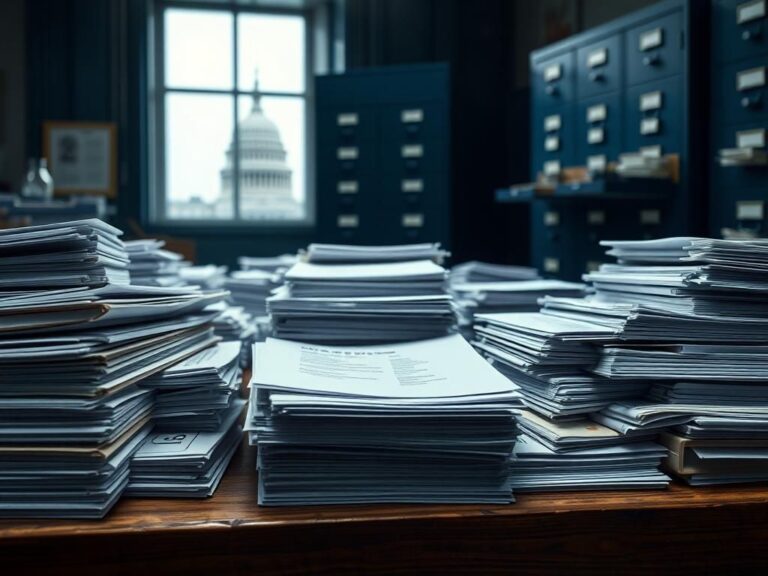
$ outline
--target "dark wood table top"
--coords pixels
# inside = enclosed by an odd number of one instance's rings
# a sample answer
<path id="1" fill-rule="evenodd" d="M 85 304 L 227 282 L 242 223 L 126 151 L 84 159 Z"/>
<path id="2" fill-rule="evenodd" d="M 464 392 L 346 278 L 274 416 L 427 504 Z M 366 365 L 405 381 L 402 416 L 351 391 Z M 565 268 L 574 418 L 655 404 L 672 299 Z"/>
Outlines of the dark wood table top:
<path id="1" fill-rule="evenodd" d="M 768 486 L 756 485 L 733 487 L 691 488 L 675 482 L 666 490 L 565 492 L 542 494 L 517 494 L 517 503 L 509 505 L 374 505 L 279 507 L 259 507 L 257 503 L 257 487 L 255 467 L 255 449 L 244 443 L 234 458 L 215 495 L 207 499 L 145 499 L 123 498 L 105 519 L 100 521 L 44 520 L 0 520 L 0 539 L 34 537 L 38 539 L 85 534 L 151 533 L 198 529 L 230 529 L 284 525 L 358 523 L 478 517 L 508 517 L 554 515 L 616 510 L 692 509 L 731 506 L 768 505 Z"/>
<path id="2" fill-rule="evenodd" d="M 682 568 L 708 573 L 768 568 L 768 486 L 752 486 L 692 489 L 677 483 L 661 491 L 596 492 L 519 495 L 517 504 L 502 506 L 472 505 L 399 505 L 266 508 L 258 507 L 254 448 L 242 445 L 214 497 L 204 500 L 122 499 L 104 521 L 0 520 L 0 556 L 7 567 L 17 561 L 26 574 L 134 574 L 138 572 L 178 574 L 312 574 L 483 573 L 508 573 L 514 565 L 517 572 L 552 573 L 661 573 Z"/>

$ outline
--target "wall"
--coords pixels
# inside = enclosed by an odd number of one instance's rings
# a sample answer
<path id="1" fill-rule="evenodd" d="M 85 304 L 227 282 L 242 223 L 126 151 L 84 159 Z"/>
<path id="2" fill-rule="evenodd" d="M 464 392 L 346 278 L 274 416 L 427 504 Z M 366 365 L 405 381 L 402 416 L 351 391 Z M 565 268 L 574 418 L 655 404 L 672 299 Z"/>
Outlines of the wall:
<path id="1" fill-rule="evenodd" d="M 24 0 L 3 0 L 0 4 L 0 190 L 18 190 L 21 179 L 26 169 L 25 154 L 25 53 Z"/>

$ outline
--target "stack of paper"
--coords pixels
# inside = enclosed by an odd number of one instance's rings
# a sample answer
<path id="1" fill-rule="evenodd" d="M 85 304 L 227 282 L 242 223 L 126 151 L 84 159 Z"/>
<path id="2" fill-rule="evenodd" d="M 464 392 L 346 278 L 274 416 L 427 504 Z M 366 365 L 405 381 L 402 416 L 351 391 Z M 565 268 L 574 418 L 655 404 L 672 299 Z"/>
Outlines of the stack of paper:
<path id="1" fill-rule="evenodd" d="M 190 266 L 182 267 L 179 271 L 180 278 L 189 285 L 196 286 L 203 289 L 212 290 L 220 289 L 225 285 L 227 270 L 226 266 L 211 265 Z"/>
<path id="2" fill-rule="evenodd" d="M 221 342 L 194 355 L 141 382 L 140 387 L 156 391 L 153 419 L 158 431 L 214 431 L 218 429 L 229 413 L 236 409 L 242 380 L 242 374 L 239 363 L 240 342 Z"/>
<path id="3" fill-rule="evenodd" d="M 519 422 L 523 431 L 515 447 L 512 476 L 514 489 L 520 491 L 555 491 L 559 490 L 632 489 L 665 488 L 669 482 L 669 478 L 659 470 L 659 465 L 668 452 L 659 444 L 642 439 L 630 442 L 615 431 L 588 421 L 581 421 L 555 424 L 530 412 L 524 412 Z"/>
<path id="4" fill-rule="evenodd" d="M 121 285 L 103 285 L 104 274 L 84 275 L 85 287 L 39 290 L 36 275 L 25 286 L 21 275 L 16 279 L 17 291 L 7 293 L 0 303 L 0 508 L 0 515 L 34 517 L 102 517 L 116 502 L 128 483 L 130 458 L 148 432 L 154 394 L 137 383 L 215 344 L 211 326 L 212 314 L 203 312 L 204 307 L 225 297 L 226 293 L 205 293 L 192 289 L 171 289 Z M 101 243 L 101 232 L 112 229 L 90 221 L 68 224 L 76 236 L 95 237 L 84 241 Z M 37 245 L 36 259 L 43 261 L 48 256 L 60 255 L 60 244 Z"/>
<path id="5" fill-rule="evenodd" d="M 739 167 L 762 166 L 768 165 L 768 155 L 765 150 L 758 148 L 743 147 L 745 148 L 738 148 L 720 149 L 718 155 L 719 164 L 724 167 Z"/>
<path id="6" fill-rule="evenodd" d="M 446 270 L 428 259 L 395 263 L 330 265 L 298 263 L 285 274 L 286 286 L 267 301 L 275 336 L 295 340 L 334 343 L 361 343 L 415 340 L 445 335 L 455 329 L 456 319 L 452 298 L 445 291 Z"/>
<path id="7" fill-rule="evenodd" d="M 545 312 L 591 320 L 616 329 L 620 340 L 604 346 L 593 372 L 617 382 L 644 380 L 655 384 L 645 397 L 612 403 L 591 418 L 627 436 L 664 431 L 665 444 L 672 450 L 667 461 L 668 468 L 694 484 L 717 484 L 768 479 L 768 457 L 763 450 L 768 431 L 768 366 L 768 308 L 763 297 L 768 286 L 768 240 L 720 240 L 701 238 L 669 238 L 655 241 L 605 242 L 619 261 L 587 276 L 594 284 L 597 293 L 586 303 L 549 301 Z"/>
<path id="8" fill-rule="evenodd" d="M 598 345 L 613 341 L 615 332 L 613 328 L 537 313 L 477 314 L 473 344 L 504 375 L 519 386 L 529 409 L 518 422 L 524 434 L 516 448 L 513 464 L 514 487 L 529 491 L 566 489 L 635 488 L 665 487 L 670 480 L 657 469 L 666 449 L 654 443 L 635 443 L 639 436 L 626 436 L 590 421 L 588 416 L 618 400 L 642 395 L 649 385 L 641 380 L 616 382 L 589 372 L 599 357 Z M 654 432 L 648 432 L 640 440 L 653 436 Z"/>
<path id="9" fill-rule="evenodd" d="M 537 269 L 529 267 L 495 264 L 477 261 L 470 261 L 452 267 L 450 271 L 450 283 L 473 283 L 504 282 L 528 280 L 537 280 L 540 278 Z"/>
<path id="10" fill-rule="evenodd" d="M 511 312 L 535 312 L 539 310 L 538 300 L 549 294 L 564 297 L 578 297 L 583 295 L 585 286 L 581 284 L 554 280 L 530 280 L 495 282 L 455 282 L 452 272 L 450 290 L 460 310 L 461 324 L 465 326 L 473 326 L 475 314 Z"/>
<path id="11" fill-rule="evenodd" d="M 320 264 L 360 264 L 371 263 L 404 262 L 420 260 L 432 260 L 437 263 L 441 263 L 450 254 L 441 248 L 440 243 L 422 243 L 420 244 L 373 246 L 366 246 L 331 244 L 310 244 L 306 251 L 306 260 L 311 263 Z"/>
<path id="12" fill-rule="evenodd" d="M 626 178 L 657 178 L 664 179 L 669 178 L 671 174 L 668 159 L 664 157 L 647 155 L 642 153 L 626 153 L 619 156 L 619 161 L 615 169 L 618 174 Z"/>
<path id="13" fill-rule="evenodd" d="M 649 387 L 645 381 L 624 381 L 620 383 L 592 374 L 590 370 L 598 359 L 598 350 L 592 345 L 611 341 L 615 336 L 611 329 L 584 322 L 534 313 L 483 314 L 476 317 L 474 346 L 490 360 L 497 369 L 519 385 L 527 405 L 541 415 L 554 420 L 562 420 L 583 417 L 604 407 L 616 400 L 640 396 Z"/>
<path id="14" fill-rule="evenodd" d="M 235 305 L 243 307 L 248 313 L 255 317 L 263 317 L 267 315 L 267 300 L 275 289 L 282 285 L 282 278 L 280 274 L 256 269 L 245 271 L 238 271 L 232 272 L 225 282 L 225 288 L 230 291 L 232 301 Z"/>
<path id="15" fill-rule="evenodd" d="M 512 499 L 509 461 L 516 437 L 515 417 L 522 403 L 516 386 L 491 368 L 459 335 L 418 342 L 364 347 L 330 347 L 272 339 L 255 346 L 251 399 L 246 427 L 252 444 L 258 445 L 259 500 L 262 505 L 286 505 L 391 502 L 451 503 L 472 502 L 505 503 Z"/>
<path id="16" fill-rule="evenodd" d="M 119 238 L 121 231 L 97 219 L 76 221 L 0 230 L 0 290 L 43 290 L 47 289 L 129 283 L 128 258 L 123 243 Z"/>
<path id="17" fill-rule="evenodd" d="M 185 286 L 186 282 L 180 276 L 181 271 L 190 265 L 180 254 L 163 249 L 164 241 L 152 239 L 143 239 L 125 242 L 125 247 L 130 259 L 129 270 L 132 284 L 150 286 L 170 287 Z"/>
<path id="18" fill-rule="evenodd" d="M 282 275 L 292 266 L 298 261 L 297 255 L 285 254 L 274 257 L 249 257 L 245 256 L 238 258 L 238 262 L 242 271 L 259 270 L 274 273 Z"/>
<path id="19" fill-rule="evenodd" d="M 238 423 L 239 410 L 229 412 L 225 421 L 214 431 L 206 432 L 175 431 L 171 432 L 154 432 L 147 437 L 132 458 L 129 484 L 125 495 L 141 497 L 205 497 L 213 495 L 227 468 L 242 438 L 242 429 Z"/>

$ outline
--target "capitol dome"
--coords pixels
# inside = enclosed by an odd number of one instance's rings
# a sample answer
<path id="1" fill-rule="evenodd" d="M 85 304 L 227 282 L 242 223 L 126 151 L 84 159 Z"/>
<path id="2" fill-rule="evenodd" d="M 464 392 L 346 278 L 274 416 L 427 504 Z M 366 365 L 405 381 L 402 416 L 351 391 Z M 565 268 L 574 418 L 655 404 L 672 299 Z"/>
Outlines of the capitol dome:
<path id="1" fill-rule="evenodd" d="M 254 84 L 252 107 L 249 115 L 238 123 L 239 141 L 239 162 L 240 216 L 247 219 L 292 219 L 300 216 L 300 207 L 292 194 L 292 171 L 287 162 L 287 152 L 283 144 L 279 129 L 275 123 L 264 114 L 261 103 L 261 95 L 257 79 Z M 233 207 L 232 196 L 233 192 L 232 181 L 234 169 L 233 163 L 234 145 L 230 144 L 226 152 L 226 165 L 221 171 L 221 194 L 218 204 L 218 213 L 224 216 L 231 215 Z"/>

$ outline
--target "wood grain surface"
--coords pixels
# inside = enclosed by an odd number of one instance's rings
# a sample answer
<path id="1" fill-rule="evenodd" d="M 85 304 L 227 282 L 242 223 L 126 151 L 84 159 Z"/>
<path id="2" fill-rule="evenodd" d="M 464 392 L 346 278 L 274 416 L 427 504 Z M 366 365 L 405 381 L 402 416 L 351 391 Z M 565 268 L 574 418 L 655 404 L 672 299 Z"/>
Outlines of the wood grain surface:
<path id="1" fill-rule="evenodd" d="M 699 574 L 764 573 L 768 570 L 768 487 L 762 486 L 693 489 L 676 484 L 664 491 L 599 492 L 520 495 L 516 504 L 505 506 L 420 506 L 408 505 L 258 508 L 254 449 L 243 444 L 214 497 L 206 500 L 123 499 L 104 521 L 0 521 L 0 574 L 185 574 L 364 574 L 561 573 L 586 574 L 669 573 L 695 569 Z"/>

